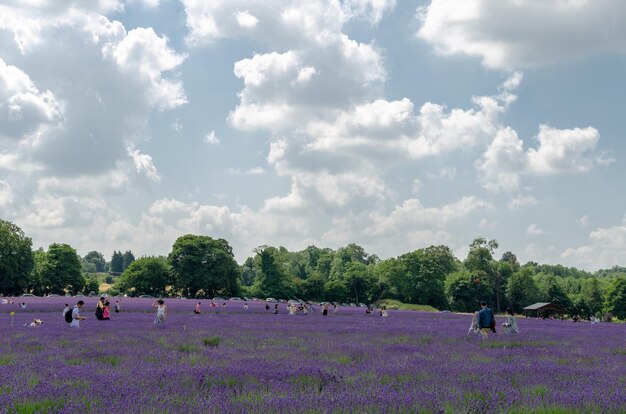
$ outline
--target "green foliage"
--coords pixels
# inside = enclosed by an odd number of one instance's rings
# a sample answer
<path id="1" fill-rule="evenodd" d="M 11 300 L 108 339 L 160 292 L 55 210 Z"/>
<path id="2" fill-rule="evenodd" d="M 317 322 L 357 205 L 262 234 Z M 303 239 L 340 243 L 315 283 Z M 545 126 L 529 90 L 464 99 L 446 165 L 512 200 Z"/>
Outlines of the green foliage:
<path id="1" fill-rule="evenodd" d="M 300 289 L 300 295 L 302 299 L 307 300 L 311 300 L 320 301 L 325 298 L 325 282 L 323 278 L 318 275 L 310 277 L 301 284 Z"/>
<path id="2" fill-rule="evenodd" d="M 133 253 L 129 250 L 122 255 L 122 271 L 124 271 L 135 259 L 135 255 L 134 257 Z"/>
<path id="3" fill-rule="evenodd" d="M 90 264 L 93 266 L 93 272 L 105 272 L 107 269 L 107 264 L 103 254 L 97 251 L 91 251 L 84 256 L 83 261 Z"/>
<path id="4" fill-rule="evenodd" d="M 208 347 L 218 347 L 222 340 L 219 336 L 210 336 L 212 337 L 203 338 L 203 344 Z"/>
<path id="5" fill-rule="evenodd" d="M 89 294 L 91 292 L 95 292 L 97 295 L 99 292 L 99 283 L 96 277 L 92 276 L 91 276 L 86 279 L 85 286 L 83 290 L 84 295 L 85 294 Z"/>
<path id="6" fill-rule="evenodd" d="M 0 293 L 11 295 L 18 295 L 24 292 L 29 284 L 29 279 L 34 266 L 34 257 L 32 251 L 32 242 L 30 238 L 26 237 L 21 229 L 13 223 L 0 219 Z"/>
<path id="7" fill-rule="evenodd" d="M 81 271 L 81 261 L 74 248 L 66 244 L 51 244 L 45 253 L 41 251 L 35 255 L 36 261 L 36 267 L 37 289 L 39 294 L 63 294 L 67 292 L 75 294 L 83 290 L 86 283 Z"/>
<path id="8" fill-rule="evenodd" d="M 324 286 L 325 294 L 325 300 L 333 302 L 341 302 L 346 301 L 348 294 L 347 286 L 343 280 L 331 280 L 326 282 Z"/>
<path id="9" fill-rule="evenodd" d="M 607 311 L 622 320 L 626 320 L 626 277 L 622 277 L 614 280 L 610 286 L 607 294 L 605 306 Z"/>
<path id="10" fill-rule="evenodd" d="M 121 273 L 124 269 L 124 260 L 121 252 L 115 251 L 114 251 L 111 258 L 110 267 L 111 272 Z"/>
<path id="11" fill-rule="evenodd" d="M 455 270 L 455 260 L 450 249 L 446 246 L 431 246 L 424 249 L 420 249 L 401 256 L 397 259 L 402 263 L 406 270 L 405 276 L 396 281 L 400 283 L 396 288 L 401 295 L 405 302 L 429 305 L 441 309 L 447 306 L 444 287 L 444 282 L 447 274 Z"/>
<path id="12" fill-rule="evenodd" d="M 451 310 L 462 312 L 472 312 L 480 309 L 480 300 L 486 300 L 490 295 L 490 290 L 483 280 L 475 276 L 469 271 L 464 269 L 451 274 L 446 278 L 445 285 L 447 295 Z"/>
<path id="13" fill-rule="evenodd" d="M 404 303 L 400 301 L 392 299 L 382 299 L 376 302 L 376 307 L 384 306 L 388 309 L 393 310 L 407 310 L 429 312 L 439 312 L 436 308 L 428 305 L 410 304 Z"/>
<path id="14" fill-rule="evenodd" d="M 143 257 L 131 263 L 129 267 L 122 273 L 116 286 L 120 291 L 137 295 L 146 294 L 163 296 L 166 292 L 166 288 L 172 284 L 172 279 L 169 272 L 169 266 L 164 258 L 150 257 Z"/>
<path id="15" fill-rule="evenodd" d="M 214 239 L 208 236 L 184 235 L 176 240 L 168 257 L 168 261 L 170 264 L 175 288 L 188 297 L 200 295 L 213 297 L 217 294 L 226 295 L 237 295 L 239 291 L 238 281 L 239 275 L 239 269 L 233 255 L 231 247 L 225 239 Z"/>
<path id="16" fill-rule="evenodd" d="M 350 302 L 356 303 L 365 302 L 369 302 L 371 298 L 370 293 L 375 285 L 376 284 L 376 280 L 371 268 L 363 263 L 357 262 L 350 262 L 346 267 L 345 272 L 344 281 Z"/>
<path id="17" fill-rule="evenodd" d="M 510 277 L 507 283 L 506 292 L 506 296 L 510 305 L 515 313 L 520 313 L 524 307 L 535 303 L 539 300 L 541 295 L 533 276 L 532 270 L 528 268 L 522 268 Z"/>
<path id="18" fill-rule="evenodd" d="M 286 298 L 293 298 L 295 291 L 292 280 L 279 264 L 275 257 L 277 250 L 272 247 L 262 246 L 256 250 L 259 259 L 256 272 L 257 276 L 254 286 L 254 290 L 258 296 L 263 297 Z"/>

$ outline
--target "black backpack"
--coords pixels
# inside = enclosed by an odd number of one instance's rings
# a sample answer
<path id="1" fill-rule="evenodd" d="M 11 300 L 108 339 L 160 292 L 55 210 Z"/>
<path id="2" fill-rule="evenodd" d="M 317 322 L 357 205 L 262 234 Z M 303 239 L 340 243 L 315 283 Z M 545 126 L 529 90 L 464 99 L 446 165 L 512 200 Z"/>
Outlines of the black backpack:
<path id="1" fill-rule="evenodd" d="M 69 309 L 69 310 L 65 312 L 64 316 L 65 320 L 67 323 L 71 323 L 73 319 L 73 309 Z"/>

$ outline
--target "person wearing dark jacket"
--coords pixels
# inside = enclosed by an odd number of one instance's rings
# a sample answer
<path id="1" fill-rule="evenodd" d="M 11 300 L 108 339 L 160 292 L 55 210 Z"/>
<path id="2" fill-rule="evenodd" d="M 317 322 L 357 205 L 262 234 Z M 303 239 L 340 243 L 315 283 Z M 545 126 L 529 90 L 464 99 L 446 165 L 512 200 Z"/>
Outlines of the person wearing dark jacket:
<path id="1" fill-rule="evenodd" d="M 483 339 L 487 339 L 489 332 L 494 330 L 495 322 L 495 316 L 491 308 L 488 307 L 486 302 L 482 300 L 481 305 L 481 309 L 478 315 L 478 323 L 481 334 Z"/>

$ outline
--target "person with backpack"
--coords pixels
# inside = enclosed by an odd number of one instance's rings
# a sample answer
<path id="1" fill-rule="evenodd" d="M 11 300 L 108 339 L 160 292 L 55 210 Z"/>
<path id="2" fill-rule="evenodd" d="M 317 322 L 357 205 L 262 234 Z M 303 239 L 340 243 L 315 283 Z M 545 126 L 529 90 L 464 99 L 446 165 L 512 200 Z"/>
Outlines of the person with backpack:
<path id="1" fill-rule="evenodd" d="M 78 329 L 80 326 L 80 321 L 86 319 L 86 317 L 80 316 L 80 309 L 83 307 L 84 303 L 82 300 L 79 300 L 72 310 L 65 313 L 65 321 L 69 323 L 71 327 Z"/>
<path id="2" fill-rule="evenodd" d="M 480 301 L 481 309 L 478 314 L 478 321 L 479 327 L 483 340 L 488 338 L 489 331 L 495 331 L 495 316 L 491 308 L 488 307 L 486 301 Z"/>

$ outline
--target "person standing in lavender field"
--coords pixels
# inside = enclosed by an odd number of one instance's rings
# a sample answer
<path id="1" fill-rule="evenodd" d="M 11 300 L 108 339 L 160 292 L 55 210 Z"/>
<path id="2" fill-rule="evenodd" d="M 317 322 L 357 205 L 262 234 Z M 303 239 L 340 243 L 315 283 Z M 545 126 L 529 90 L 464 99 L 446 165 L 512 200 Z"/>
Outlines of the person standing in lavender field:
<path id="1" fill-rule="evenodd" d="M 78 329 L 80 328 L 80 321 L 86 319 L 86 317 L 80 316 L 80 311 L 84 304 L 83 300 L 79 300 L 76 305 L 72 310 L 72 321 L 70 325 L 72 327 Z"/>
<path id="2" fill-rule="evenodd" d="M 488 338 L 488 333 L 494 329 L 495 316 L 491 308 L 488 307 L 486 301 L 481 301 L 481 310 L 479 311 L 478 320 L 480 331 L 482 335 L 483 340 Z"/>
<path id="3" fill-rule="evenodd" d="M 511 308 L 510 307 L 506 309 L 506 321 L 502 324 L 505 329 L 505 333 L 510 334 L 512 333 L 517 334 L 519 333 L 517 322 L 514 316 L 513 317 L 513 312 Z"/>
<path id="4" fill-rule="evenodd" d="M 152 307 L 157 309 L 157 315 L 154 321 L 154 325 L 160 326 L 164 326 L 166 320 L 167 314 L 167 305 L 164 304 L 164 300 L 162 299 L 158 299 L 153 303 Z"/>

